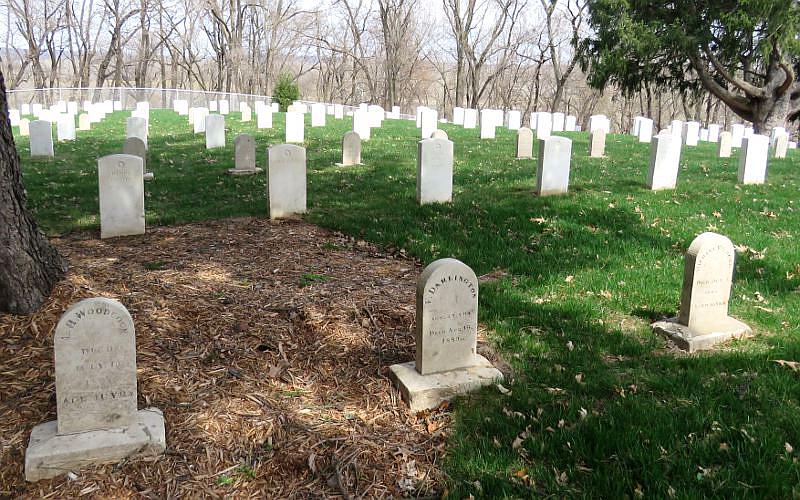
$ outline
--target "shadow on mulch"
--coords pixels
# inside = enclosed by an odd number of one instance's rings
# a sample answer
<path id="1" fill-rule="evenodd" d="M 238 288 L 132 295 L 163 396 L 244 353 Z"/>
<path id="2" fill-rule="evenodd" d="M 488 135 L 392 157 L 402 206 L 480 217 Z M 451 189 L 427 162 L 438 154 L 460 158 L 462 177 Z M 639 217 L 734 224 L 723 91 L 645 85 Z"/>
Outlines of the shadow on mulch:
<path id="1" fill-rule="evenodd" d="M 78 233 L 54 241 L 70 262 L 70 272 L 38 313 L 25 317 L 0 314 L 0 496 L 186 497 L 241 496 L 279 497 L 436 495 L 443 489 L 443 475 L 438 467 L 449 427 L 448 413 L 412 415 L 402 403 L 386 377 L 389 364 L 413 359 L 414 292 L 420 267 L 412 261 L 386 256 L 370 245 L 300 222 L 277 223 L 259 219 L 231 219 L 187 225 L 149 228 L 147 235 L 101 241 L 96 233 Z M 93 295 L 119 299 L 131 313 L 136 327 L 139 409 L 154 405 L 165 413 L 168 453 L 154 462 L 133 462 L 82 469 L 73 480 L 63 477 L 28 485 L 23 479 L 24 452 L 32 426 L 56 418 L 52 336 L 59 317 L 71 304 Z"/>

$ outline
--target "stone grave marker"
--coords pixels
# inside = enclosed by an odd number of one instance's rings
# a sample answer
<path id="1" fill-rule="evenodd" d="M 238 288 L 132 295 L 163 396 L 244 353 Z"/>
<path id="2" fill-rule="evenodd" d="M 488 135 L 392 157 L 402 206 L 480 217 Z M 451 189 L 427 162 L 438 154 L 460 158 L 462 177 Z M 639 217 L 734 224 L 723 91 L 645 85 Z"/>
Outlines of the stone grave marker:
<path id="1" fill-rule="evenodd" d="M 745 128 L 743 124 L 734 124 L 731 126 L 732 142 L 732 147 L 741 148 L 745 133 Z"/>
<path id="2" fill-rule="evenodd" d="M 572 141 L 565 137 L 552 136 L 540 140 L 537 171 L 537 180 L 535 192 L 538 196 L 565 194 L 568 190 L 571 156 Z"/>
<path id="3" fill-rule="evenodd" d="M 676 185 L 680 161 L 681 138 L 669 133 L 656 135 L 651 143 L 650 163 L 648 174 L 647 185 L 651 190 L 674 189 Z"/>
<path id="4" fill-rule="evenodd" d="M 250 107 L 245 104 L 247 103 L 241 103 L 245 105 L 241 108 L 241 122 L 250 122 L 252 118 L 252 112 Z"/>
<path id="5" fill-rule="evenodd" d="M 689 121 L 684 124 L 682 131 L 683 138 L 685 146 L 697 146 L 699 141 L 700 123 L 695 121 Z"/>
<path id="6" fill-rule="evenodd" d="M 438 112 L 435 110 L 423 108 L 421 112 L 421 139 L 429 139 L 438 126 Z"/>
<path id="7" fill-rule="evenodd" d="M 194 109 L 194 111 L 192 119 L 193 123 L 193 130 L 195 134 L 201 133 L 205 133 L 206 118 L 209 114 L 209 108 L 199 107 Z"/>
<path id="8" fill-rule="evenodd" d="M 337 119 L 343 119 L 344 117 L 344 106 L 341 104 L 334 104 L 334 118 Z"/>
<path id="9" fill-rule="evenodd" d="M 144 170 L 142 158 L 137 156 L 122 154 L 115 154 L 102 157 L 98 160 L 99 198 L 101 235 L 102 239 L 121 236 L 145 234 L 144 188 L 143 180 Z"/>
<path id="10" fill-rule="evenodd" d="M 233 175 L 251 175 L 259 173 L 263 170 L 256 166 L 256 145 L 255 140 L 250 134 L 240 134 L 234 139 L 235 159 L 235 168 L 227 170 L 227 173 Z"/>
<path id="11" fill-rule="evenodd" d="M 787 153 L 788 151 L 789 135 L 785 133 L 778 136 L 775 142 L 774 157 L 778 159 L 786 158 Z"/>
<path id="12" fill-rule="evenodd" d="M 132 137 L 136 137 L 142 140 L 146 148 L 148 135 L 147 130 L 147 121 L 141 117 L 132 117 L 127 117 L 126 124 L 126 138 Z"/>
<path id="13" fill-rule="evenodd" d="M 417 200 L 419 204 L 450 202 L 452 199 L 453 173 L 453 142 L 445 139 L 424 139 L 418 142 L 417 183 Z"/>
<path id="14" fill-rule="evenodd" d="M 716 143 L 719 141 L 719 137 L 721 129 L 720 125 L 716 124 L 708 124 L 708 141 L 711 142 Z"/>
<path id="15" fill-rule="evenodd" d="M 128 137 L 123 144 L 122 153 L 125 155 L 129 155 L 136 156 L 142 159 L 142 166 L 144 174 L 143 175 L 145 180 L 153 180 L 153 173 L 147 171 L 147 149 L 142 140 L 137 137 Z"/>
<path id="16" fill-rule="evenodd" d="M 469 108 L 464 110 L 464 120 L 463 129 L 473 129 L 477 127 L 478 117 L 478 110 Z"/>
<path id="17" fill-rule="evenodd" d="M 78 117 L 78 130 L 83 131 L 87 131 L 91 129 L 90 118 L 89 120 L 89 115 L 85 113 L 81 113 Z"/>
<path id="18" fill-rule="evenodd" d="M 718 158 L 728 158 L 731 156 L 732 142 L 732 136 L 731 132 L 727 131 L 723 131 L 719 134 L 718 149 Z"/>
<path id="19" fill-rule="evenodd" d="M 210 114 L 205 117 L 206 122 L 205 129 L 206 149 L 224 148 L 226 143 L 225 138 L 225 116 L 218 114 Z"/>
<path id="20" fill-rule="evenodd" d="M 696 237 L 692 242 L 685 256 L 683 290 L 682 288 L 679 316 L 652 324 L 654 330 L 672 340 L 679 348 L 692 352 L 703 349 L 708 349 L 721 342 L 751 334 L 751 329 L 745 324 L 729 316 L 728 309 L 731 293 L 736 255 L 734 245 L 727 237 L 713 232 L 706 232 Z"/>
<path id="21" fill-rule="evenodd" d="M 35 120 L 29 124 L 30 138 L 30 152 L 32 157 L 54 157 L 53 141 L 52 126 L 51 122 L 42 120 Z"/>
<path id="22" fill-rule="evenodd" d="M 307 187 L 306 180 L 306 149 L 299 146 L 288 144 L 271 146 L 268 151 L 268 191 L 270 214 L 270 219 L 276 219 L 289 217 L 306 212 Z"/>
<path id="23" fill-rule="evenodd" d="M 763 184 L 766 180 L 769 151 L 769 136 L 754 134 L 749 137 L 743 138 L 742 147 L 740 152 L 738 176 L 739 183 L 744 184 Z"/>
<path id="24" fill-rule="evenodd" d="M 545 112 L 538 112 L 536 120 L 536 133 L 537 139 L 542 140 L 550 137 L 552 130 L 552 114 Z"/>
<path id="25" fill-rule="evenodd" d="M 603 157 L 604 155 L 606 139 L 606 131 L 602 128 L 596 128 L 590 132 L 589 145 L 589 157 Z"/>
<path id="26" fill-rule="evenodd" d="M 123 305 L 112 299 L 97 297 L 82 300 L 67 310 L 56 327 L 54 341 L 57 420 L 34 426 L 25 456 L 25 478 L 31 482 L 54 477 L 89 465 L 119 462 L 125 458 L 146 457 L 154 458 L 163 453 L 166 446 L 163 414 L 156 408 L 137 410 L 136 352 L 134 322 Z"/>
<path id="27" fill-rule="evenodd" d="M 565 123 L 565 114 L 561 112 L 556 112 L 551 114 L 551 132 L 563 132 Z"/>
<path id="28" fill-rule="evenodd" d="M 522 116 L 520 111 L 516 110 L 509 110 L 506 114 L 506 127 L 510 130 L 518 130 L 521 126 L 521 122 Z"/>
<path id="29" fill-rule="evenodd" d="M 589 121 L 589 132 L 597 128 L 603 128 L 607 135 L 610 133 L 610 120 L 604 115 L 591 115 Z"/>
<path id="30" fill-rule="evenodd" d="M 10 124 L 13 128 L 14 127 L 19 125 L 19 121 L 21 117 L 19 110 L 15 109 L 10 109 L 9 112 L 9 118 Z"/>
<path id="31" fill-rule="evenodd" d="M 460 107 L 454 107 L 453 110 L 453 124 L 463 126 L 464 122 L 464 116 L 465 116 L 464 112 L 464 108 Z"/>
<path id="32" fill-rule="evenodd" d="M 516 159 L 528 159 L 532 158 L 533 152 L 533 132 L 530 128 L 522 127 L 517 130 L 517 140 L 516 144 L 517 148 Z"/>
<path id="33" fill-rule="evenodd" d="M 273 113 L 270 107 L 265 107 L 261 109 L 256 111 L 257 125 L 257 129 L 268 129 L 272 128 Z"/>
<path id="34" fill-rule="evenodd" d="M 436 139 L 440 139 L 449 140 L 449 136 L 448 135 L 445 131 L 440 129 L 437 129 L 431 134 L 431 138 Z"/>
<path id="35" fill-rule="evenodd" d="M 577 119 L 577 117 L 573 115 L 568 115 L 565 119 L 565 131 L 570 132 L 576 131 Z"/>
<path id="36" fill-rule="evenodd" d="M 494 139 L 496 135 L 496 126 L 493 115 L 492 110 L 485 109 L 481 110 L 480 117 L 480 139 Z"/>
<path id="37" fill-rule="evenodd" d="M 285 113 L 285 139 L 287 143 L 304 143 L 304 129 L 305 125 L 304 114 L 299 112 L 294 111 Z"/>
<path id="38" fill-rule="evenodd" d="M 653 120 L 648 118 L 642 118 L 639 122 L 638 129 L 638 141 L 641 143 L 649 143 L 652 141 L 653 129 Z"/>
<path id="39" fill-rule="evenodd" d="M 76 133 L 75 118 L 72 114 L 62 113 L 57 116 L 57 137 L 58 141 L 74 141 L 76 138 Z"/>
<path id="40" fill-rule="evenodd" d="M 18 125 L 19 129 L 19 132 L 20 136 L 29 136 L 30 134 L 30 120 L 27 118 L 21 118 Z"/>
<path id="41" fill-rule="evenodd" d="M 219 114 L 223 116 L 228 115 L 230 111 L 230 104 L 228 100 L 220 100 L 219 103 Z"/>
<path id="42" fill-rule="evenodd" d="M 321 103 L 316 103 L 311 105 L 311 127 L 324 127 L 326 124 L 326 118 L 325 105 Z"/>
<path id="43" fill-rule="evenodd" d="M 447 258 L 434 261 L 424 269 L 417 283 L 415 336 L 416 344 L 415 361 L 390 366 L 390 377 L 395 383 L 412 411 L 419 411 L 436 407 L 453 396 L 464 393 L 501 381 L 504 377 L 487 359 L 477 353 L 478 280 L 471 268 L 456 259 Z"/>
<path id="44" fill-rule="evenodd" d="M 344 134 L 342 141 L 342 162 L 335 165 L 339 166 L 346 166 L 361 165 L 361 140 L 358 134 L 354 131 L 351 131 Z"/>
<path id="45" fill-rule="evenodd" d="M 371 135 L 371 129 L 369 125 L 369 112 L 358 108 L 353 114 L 353 129 L 359 136 L 363 140 L 369 140 Z"/>

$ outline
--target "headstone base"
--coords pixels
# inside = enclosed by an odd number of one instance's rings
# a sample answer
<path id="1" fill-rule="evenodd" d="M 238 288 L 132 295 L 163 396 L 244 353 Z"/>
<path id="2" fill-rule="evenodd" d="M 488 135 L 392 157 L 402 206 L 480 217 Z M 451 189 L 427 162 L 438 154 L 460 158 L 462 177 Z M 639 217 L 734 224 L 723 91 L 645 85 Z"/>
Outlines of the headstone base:
<path id="1" fill-rule="evenodd" d="M 235 168 L 227 170 L 227 173 L 231 175 L 241 176 L 248 175 L 252 175 L 260 173 L 264 170 L 257 167 L 254 169 L 237 169 Z"/>
<path id="2" fill-rule="evenodd" d="M 409 406 L 412 411 L 416 412 L 438 407 L 441 403 L 459 394 L 463 394 L 503 380 L 503 374 L 491 364 L 485 357 L 476 354 L 477 362 L 475 366 L 445 372 L 423 375 L 416 371 L 414 361 L 401 364 L 391 365 L 389 375 L 401 393 L 402 398 Z"/>
<path id="3" fill-rule="evenodd" d="M 672 318 L 668 320 L 653 323 L 651 326 L 655 332 L 671 340 L 681 349 L 691 353 L 696 351 L 709 349 L 716 345 L 730 340 L 748 336 L 752 334 L 751 328 L 743 322 L 731 317 L 727 317 L 723 324 L 721 324 L 718 331 L 706 334 L 697 334 L 691 331 L 688 326 L 678 323 L 677 318 Z"/>
<path id="4" fill-rule="evenodd" d="M 162 412 L 155 408 L 138 411 L 137 422 L 124 428 L 90 431 L 72 434 L 57 435 L 57 421 L 51 421 L 35 426 L 32 432 L 25 457 L 25 479 L 30 482 L 51 478 L 89 465 L 111 463 L 115 463 L 127 458 L 154 458 L 164 453 L 166 446 L 164 420 Z"/>
<path id="5" fill-rule="evenodd" d="M 365 164 L 363 163 L 357 163 L 347 164 L 339 163 L 335 163 L 335 166 L 338 167 L 357 166 L 362 166 Z"/>

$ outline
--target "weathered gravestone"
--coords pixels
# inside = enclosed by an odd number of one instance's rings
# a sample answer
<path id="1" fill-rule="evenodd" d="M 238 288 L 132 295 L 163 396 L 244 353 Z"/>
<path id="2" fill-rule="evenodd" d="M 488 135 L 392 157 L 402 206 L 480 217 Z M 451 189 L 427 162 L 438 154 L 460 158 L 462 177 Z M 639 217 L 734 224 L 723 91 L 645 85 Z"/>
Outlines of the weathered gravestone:
<path id="1" fill-rule="evenodd" d="M 305 213 L 307 192 L 306 177 L 306 149 L 295 145 L 283 144 L 270 147 L 268 151 L 268 191 L 270 215 L 271 219 L 283 218 Z"/>
<path id="2" fill-rule="evenodd" d="M 113 154 L 98 159 L 99 198 L 101 238 L 106 238 L 130 235 L 145 234 L 144 188 L 143 179 L 144 171 L 142 158 L 137 156 L 122 154 Z"/>
<path id="3" fill-rule="evenodd" d="M 87 113 L 83 113 L 78 116 L 78 130 L 83 131 L 87 131 L 91 129 L 90 119 Z"/>
<path id="4" fill-rule="evenodd" d="M 448 258 L 435 261 L 426 267 L 417 282 L 415 335 L 416 345 L 415 361 L 390 366 L 390 376 L 413 412 L 433 408 L 456 395 L 468 392 L 502 380 L 503 376 L 487 359 L 477 353 L 478 303 L 478 279 L 470 267 L 455 259 Z"/>
<path id="5" fill-rule="evenodd" d="M 510 130 L 517 130 L 521 127 L 521 123 L 522 117 L 521 112 L 517 110 L 509 110 L 506 114 L 506 127 Z"/>
<path id="6" fill-rule="evenodd" d="M 675 188 L 679 169 L 680 160 L 681 138 L 670 133 L 663 133 L 654 137 L 651 143 L 651 147 L 650 162 L 647 181 L 648 187 L 652 190 L 671 189 Z"/>
<path id="7" fill-rule="evenodd" d="M 19 130 L 20 136 L 29 136 L 30 134 L 30 120 L 26 118 L 21 118 L 19 122 Z"/>
<path id="8" fill-rule="evenodd" d="M 288 112 L 285 113 L 285 139 L 287 143 L 300 143 L 304 142 L 304 129 L 305 123 L 304 118 L 304 114 L 296 111 Z"/>
<path id="9" fill-rule="evenodd" d="M 35 120 L 29 124 L 30 134 L 30 152 L 32 157 L 54 157 L 52 129 L 51 122 L 42 120 Z"/>
<path id="10" fill-rule="evenodd" d="M 75 119 L 74 115 L 64 113 L 57 116 L 57 137 L 58 141 L 74 141 L 76 138 L 76 132 Z"/>
<path id="11" fill-rule="evenodd" d="M 235 159 L 235 168 L 227 170 L 227 173 L 233 175 L 251 175 L 259 173 L 263 170 L 256 166 L 256 147 L 255 140 L 250 134 L 240 134 L 234 139 Z"/>
<path id="12" fill-rule="evenodd" d="M 533 132 L 530 128 L 522 127 L 517 130 L 517 148 L 516 159 L 528 159 L 532 158 L 533 150 Z"/>
<path id="13" fill-rule="evenodd" d="M 125 307 L 115 300 L 99 297 L 82 300 L 66 311 L 56 327 L 54 341 L 57 420 L 34 426 L 25 457 L 25 477 L 29 482 L 49 478 L 94 464 L 115 463 L 127 458 L 142 457 L 154 458 L 164 453 L 166 445 L 163 413 L 155 408 L 137 411 L 137 392 L 135 331 L 132 319 Z"/>
<path id="14" fill-rule="evenodd" d="M 368 111 L 358 109 L 353 114 L 353 129 L 359 136 L 363 140 L 369 140 L 371 136 L 371 128 L 369 124 L 369 115 Z"/>
<path id="15" fill-rule="evenodd" d="M 136 137 L 142 140 L 147 148 L 148 131 L 147 122 L 143 117 L 133 117 L 133 116 L 126 119 L 126 138 Z"/>
<path id="16" fill-rule="evenodd" d="M 142 140 L 137 137 L 128 137 L 123 144 L 122 154 L 136 156 L 142 159 L 142 164 L 144 180 L 152 180 L 154 177 L 152 172 L 148 172 L 146 167 L 147 165 L 147 149 Z"/>
<path id="17" fill-rule="evenodd" d="M 205 117 L 205 131 L 206 149 L 223 148 L 225 147 L 225 117 L 220 114 L 212 114 Z"/>
<path id="18" fill-rule="evenodd" d="M 252 111 L 250 107 L 245 104 L 241 109 L 241 122 L 250 122 L 252 118 Z"/>
<path id="19" fill-rule="evenodd" d="M 589 157 L 604 157 L 606 138 L 606 131 L 602 128 L 596 128 L 590 132 L 589 145 Z"/>
<path id="20" fill-rule="evenodd" d="M 337 119 L 343 119 L 344 117 L 344 106 L 341 104 L 334 104 L 334 118 Z"/>
<path id="21" fill-rule="evenodd" d="M 361 165 L 361 140 L 359 134 L 354 131 L 351 131 L 344 134 L 342 141 L 342 162 L 335 165 L 339 166 L 346 166 Z"/>
<path id="22" fill-rule="evenodd" d="M 194 112 L 192 116 L 193 128 L 194 133 L 196 134 L 205 132 L 206 117 L 209 115 L 209 108 L 200 107 L 198 108 L 194 108 Z"/>
<path id="23" fill-rule="evenodd" d="M 768 157 L 769 153 L 769 136 L 755 134 L 748 137 L 743 138 L 739 161 L 738 180 L 740 184 L 762 184 L 766 181 Z"/>
<path id="24" fill-rule="evenodd" d="M 787 152 L 788 152 L 789 136 L 788 134 L 781 134 L 776 138 L 775 142 L 774 153 L 774 157 L 779 159 L 786 158 Z"/>
<path id="25" fill-rule="evenodd" d="M 551 115 L 552 132 L 563 132 L 565 124 L 565 114 L 561 112 L 556 112 Z"/>
<path id="26" fill-rule="evenodd" d="M 535 193 L 540 196 L 563 194 L 567 193 L 568 189 L 571 158 L 571 151 L 572 141 L 565 137 L 552 136 L 540 140 L 537 171 L 537 180 Z"/>
<path id="27" fill-rule="evenodd" d="M 432 203 L 448 202 L 452 200 L 453 172 L 453 142 L 445 139 L 426 139 L 418 142 L 417 181 L 417 200 L 420 205 Z"/>
<path id="28" fill-rule="evenodd" d="M 692 352 L 703 349 L 707 349 L 718 343 L 750 334 L 751 330 L 747 325 L 729 316 L 728 309 L 735 264 L 735 250 L 731 241 L 726 237 L 717 233 L 707 232 L 695 237 L 685 256 L 684 279 L 679 316 L 669 320 L 653 323 L 654 330 L 672 340 L 679 348 Z"/>
<path id="29" fill-rule="evenodd" d="M 448 135 L 445 131 L 440 129 L 437 129 L 431 134 L 431 138 L 436 139 L 440 139 L 449 140 L 449 136 Z"/>
<path id="30" fill-rule="evenodd" d="M 745 128 L 743 124 L 734 124 L 731 126 L 732 142 L 732 146 L 738 148 L 742 148 L 742 143 L 745 133 Z"/>
<path id="31" fill-rule="evenodd" d="M 723 131 L 719 134 L 718 149 L 718 158 L 728 158 L 731 156 L 732 144 L 732 136 L 731 132 L 727 131 Z"/>
<path id="32" fill-rule="evenodd" d="M 421 125 L 421 139 L 429 139 L 438 126 L 438 112 L 435 110 L 424 108 L 421 111 L 420 121 Z"/>
<path id="33" fill-rule="evenodd" d="M 219 114 L 225 116 L 223 115 L 228 115 L 230 111 L 230 104 L 228 100 L 220 100 L 219 103 Z"/>

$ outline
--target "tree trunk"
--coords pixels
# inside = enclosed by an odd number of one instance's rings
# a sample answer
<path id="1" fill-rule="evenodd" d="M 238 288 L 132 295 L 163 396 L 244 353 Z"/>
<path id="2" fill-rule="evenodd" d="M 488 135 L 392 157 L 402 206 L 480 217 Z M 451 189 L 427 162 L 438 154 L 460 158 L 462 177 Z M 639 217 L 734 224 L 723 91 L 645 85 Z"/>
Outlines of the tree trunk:
<path id="1" fill-rule="evenodd" d="M 22 182 L 19 158 L 15 145 L 9 120 L 4 77 L 0 71 L 0 311 L 16 314 L 28 314 L 39 308 L 49 295 L 55 283 L 62 278 L 68 268 L 66 262 L 38 229 L 37 225 L 26 206 L 26 195 Z"/>

